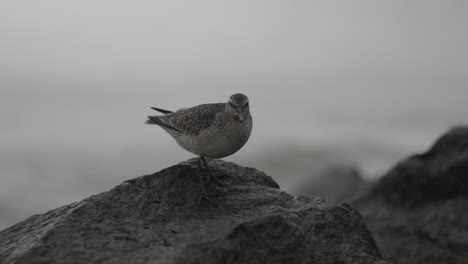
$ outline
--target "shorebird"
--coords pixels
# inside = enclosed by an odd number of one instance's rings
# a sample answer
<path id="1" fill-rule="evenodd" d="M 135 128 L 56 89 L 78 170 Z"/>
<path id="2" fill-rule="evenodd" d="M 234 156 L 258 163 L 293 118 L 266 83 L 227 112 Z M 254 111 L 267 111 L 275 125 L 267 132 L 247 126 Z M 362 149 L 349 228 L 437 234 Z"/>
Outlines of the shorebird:
<path id="1" fill-rule="evenodd" d="M 230 96 L 227 103 L 202 104 L 194 107 L 181 109 L 175 112 L 154 107 L 151 108 L 163 114 L 158 116 L 148 116 L 147 124 L 157 124 L 173 137 L 179 146 L 199 157 L 197 161 L 197 173 L 200 183 L 201 193 L 198 199 L 198 205 L 203 198 L 212 203 L 214 203 L 208 198 L 201 173 L 201 162 L 203 162 L 210 175 L 206 183 L 212 178 L 218 185 L 222 185 L 213 175 L 207 163 L 205 158 L 217 159 L 232 155 L 244 146 L 250 136 L 252 128 L 252 119 L 249 108 L 249 100 L 244 94 L 238 93 Z"/>

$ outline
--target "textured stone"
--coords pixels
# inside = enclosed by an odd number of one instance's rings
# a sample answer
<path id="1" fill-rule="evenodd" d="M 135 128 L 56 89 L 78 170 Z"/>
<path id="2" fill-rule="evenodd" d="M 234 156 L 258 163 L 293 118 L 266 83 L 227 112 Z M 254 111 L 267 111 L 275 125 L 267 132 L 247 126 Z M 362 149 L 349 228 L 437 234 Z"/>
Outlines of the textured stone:
<path id="1" fill-rule="evenodd" d="M 382 263 L 378 248 L 357 211 L 345 204 L 328 208 L 322 199 L 305 196 L 294 197 L 280 190 L 272 178 L 257 170 L 218 160 L 209 162 L 215 175 L 225 182 L 234 181 L 228 188 L 220 188 L 210 184 L 208 191 L 219 207 L 203 201 L 200 207 L 194 205 L 199 192 L 194 159 L 152 174 L 127 181 L 109 191 L 89 197 L 83 201 L 64 206 L 41 215 L 36 215 L 0 232 L 0 264 L 19 263 L 175 263 L 378 263 Z"/>
<path id="2" fill-rule="evenodd" d="M 326 202 L 327 204 L 332 205 L 338 204 L 343 202 L 347 202 L 356 195 L 364 191 L 368 184 L 361 176 L 361 174 L 356 167 L 348 165 L 337 165 L 328 167 L 320 171 L 315 175 L 299 185 L 293 192 L 295 194 L 304 194 L 322 197 Z"/>
<path id="3" fill-rule="evenodd" d="M 459 127 L 453 129 L 444 135 L 425 153 L 413 156 L 399 163 L 391 170 L 370 190 L 351 203 L 361 212 L 374 236 L 385 260 L 394 263 L 404 264 L 433 263 L 468 263 L 468 127 Z"/>

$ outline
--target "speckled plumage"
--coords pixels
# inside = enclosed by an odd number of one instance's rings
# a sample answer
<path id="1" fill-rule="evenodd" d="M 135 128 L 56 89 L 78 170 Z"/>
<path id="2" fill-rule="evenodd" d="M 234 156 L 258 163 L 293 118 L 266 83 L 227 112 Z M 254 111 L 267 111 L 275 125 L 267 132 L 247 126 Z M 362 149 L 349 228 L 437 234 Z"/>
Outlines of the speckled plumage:
<path id="1" fill-rule="evenodd" d="M 239 150 L 247 141 L 250 135 L 252 128 L 252 118 L 250 114 L 248 103 L 248 98 L 242 94 L 236 94 L 231 96 L 228 103 L 224 103 L 204 104 L 159 116 L 149 116 L 147 123 L 159 125 L 174 138 L 181 147 L 197 155 L 212 158 L 222 158 L 233 154 Z"/>
<path id="2" fill-rule="evenodd" d="M 205 104 L 199 105 L 194 107 L 181 110 L 164 116 L 159 116 L 160 120 L 166 123 L 180 132 L 187 135 L 198 135 L 204 130 L 210 127 L 216 120 L 216 115 L 221 112 L 225 110 L 225 103 L 217 103 L 215 104 Z"/>

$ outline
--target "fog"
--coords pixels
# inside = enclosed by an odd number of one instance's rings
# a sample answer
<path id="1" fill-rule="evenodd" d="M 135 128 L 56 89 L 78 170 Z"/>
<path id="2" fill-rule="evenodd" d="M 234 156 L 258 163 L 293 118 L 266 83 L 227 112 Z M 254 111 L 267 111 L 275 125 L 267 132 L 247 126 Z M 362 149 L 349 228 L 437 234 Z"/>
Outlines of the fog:
<path id="1" fill-rule="evenodd" d="M 127 179 L 154 172 L 194 156 L 183 150 L 160 128 L 143 124 L 147 115 L 153 114 L 150 106 L 173 109 L 205 103 L 226 101 L 231 93 L 242 92 L 249 96 L 254 123 L 253 133 L 246 146 L 227 160 L 262 170 L 271 175 L 286 191 L 291 191 L 322 168 L 342 164 L 352 164 L 360 168 L 366 178 L 376 179 L 397 161 L 413 153 L 424 151 L 435 138 L 451 126 L 467 122 L 468 99 L 468 3 L 463 1 L 177 1 L 2 1 L 0 9 L 0 229 L 28 217 L 106 190 Z"/>

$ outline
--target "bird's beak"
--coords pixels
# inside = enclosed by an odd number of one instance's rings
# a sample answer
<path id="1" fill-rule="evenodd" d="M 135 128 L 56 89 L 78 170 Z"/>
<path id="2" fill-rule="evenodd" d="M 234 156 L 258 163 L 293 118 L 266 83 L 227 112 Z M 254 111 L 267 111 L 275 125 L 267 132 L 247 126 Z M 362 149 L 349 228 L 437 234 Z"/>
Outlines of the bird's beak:
<path id="1" fill-rule="evenodd" d="M 243 122 L 244 116 L 243 118 L 243 114 L 240 109 L 239 111 L 238 109 L 238 114 L 240 122 Z"/>

